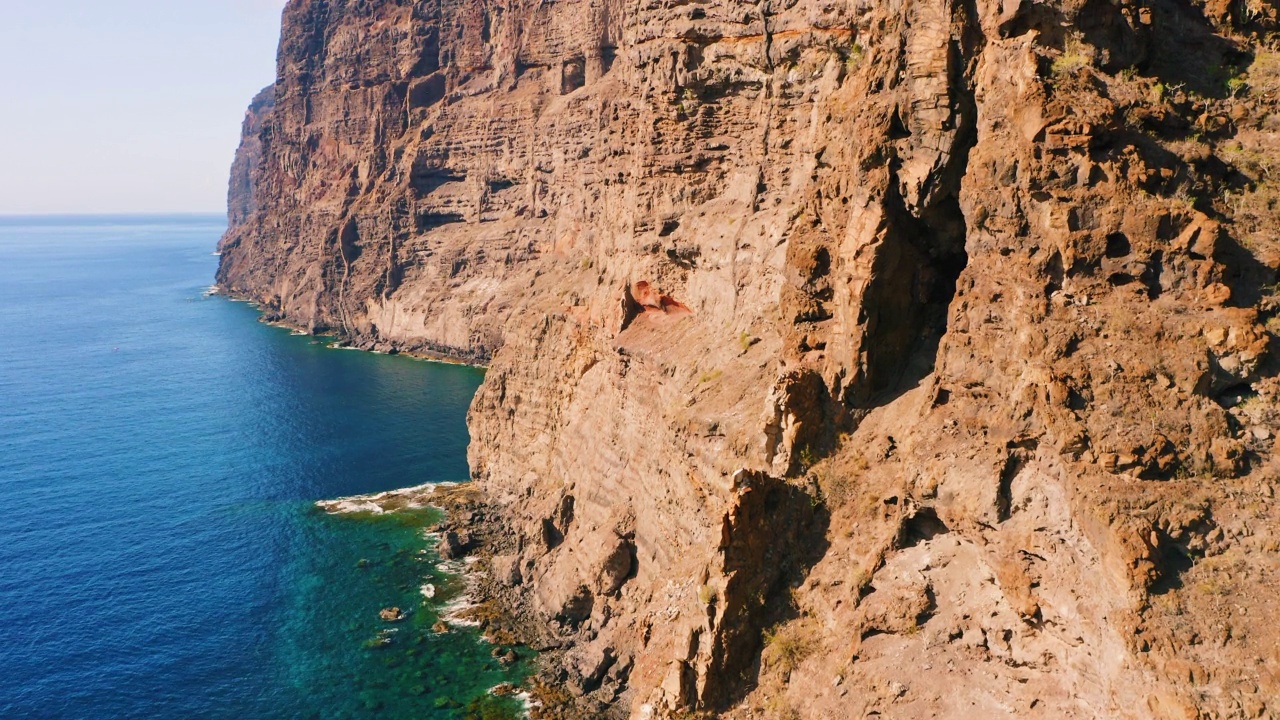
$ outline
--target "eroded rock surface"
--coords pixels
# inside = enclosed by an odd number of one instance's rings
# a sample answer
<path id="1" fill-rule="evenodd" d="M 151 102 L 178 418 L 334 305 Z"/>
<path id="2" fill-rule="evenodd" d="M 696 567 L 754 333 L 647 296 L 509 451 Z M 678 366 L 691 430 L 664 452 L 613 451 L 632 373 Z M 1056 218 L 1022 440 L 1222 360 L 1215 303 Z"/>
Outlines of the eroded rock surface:
<path id="1" fill-rule="evenodd" d="M 1258 718 L 1280 716 L 1280 551 L 1274 447 L 1279 422 L 1275 158 L 1280 158 L 1280 55 L 1269 49 L 1277 13 L 1271 2 L 1046 0 L 745 2 L 293 0 L 286 6 L 274 106 L 256 102 L 234 179 L 219 284 L 262 303 L 271 317 L 368 346 L 439 354 L 491 364 L 471 414 L 471 471 L 510 526 L 496 579 L 548 622 L 547 644 L 565 649 L 568 682 L 589 714 L 653 718 L 694 710 L 734 717 Z"/>

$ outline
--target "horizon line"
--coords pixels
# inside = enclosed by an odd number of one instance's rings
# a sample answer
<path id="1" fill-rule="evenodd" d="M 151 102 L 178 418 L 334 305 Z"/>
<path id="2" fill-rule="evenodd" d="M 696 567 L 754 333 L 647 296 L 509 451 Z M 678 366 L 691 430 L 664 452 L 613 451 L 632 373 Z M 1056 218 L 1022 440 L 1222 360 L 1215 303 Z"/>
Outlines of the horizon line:
<path id="1" fill-rule="evenodd" d="M 227 211 L 184 211 L 117 211 L 95 212 L 90 211 L 54 212 L 10 212 L 0 211 L 0 219 L 45 218 L 113 218 L 136 217 L 169 217 L 182 216 L 219 217 L 227 219 Z"/>

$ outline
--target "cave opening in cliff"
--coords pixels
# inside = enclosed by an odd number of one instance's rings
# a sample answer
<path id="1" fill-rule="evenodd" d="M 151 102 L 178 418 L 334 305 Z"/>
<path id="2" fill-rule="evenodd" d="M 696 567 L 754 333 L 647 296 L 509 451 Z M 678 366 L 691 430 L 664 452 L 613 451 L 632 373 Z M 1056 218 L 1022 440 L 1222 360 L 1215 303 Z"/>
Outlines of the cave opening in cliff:
<path id="1" fill-rule="evenodd" d="M 914 386 L 933 372 L 941 340 L 947 329 L 950 305 L 956 294 L 958 281 L 967 264 L 965 219 L 955 192 L 949 192 L 918 215 L 909 212 L 895 185 L 890 190 L 885 205 L 889 212 L 889 224 L 883 245 L 877 255 L 873 277 L 863 308 L 867 336 L 865 374 L 852 399 L 855 405 L 866 407 L 882 404 Z"/>

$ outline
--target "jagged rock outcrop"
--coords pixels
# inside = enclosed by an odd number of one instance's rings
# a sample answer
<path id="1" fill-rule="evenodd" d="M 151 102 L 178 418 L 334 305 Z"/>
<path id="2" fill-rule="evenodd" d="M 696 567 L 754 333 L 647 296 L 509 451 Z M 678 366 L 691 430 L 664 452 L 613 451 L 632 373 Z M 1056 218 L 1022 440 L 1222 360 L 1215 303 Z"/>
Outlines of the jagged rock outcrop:
<path id="1" fill-rule="evenodd" d="M 624 0 L 458 2 L 292 0 L 286 8 L 274 108 L 250 114 L 218 280 L 225 291 L 257 299 L 275 319 L 358 342 L 491 363 L 471 416 L 473 474 L 514 528 L 516 552 L 495 565 L 571 649 L 572 683 L 588 711 L 654 718 L 695 709 L 738 717 L 1268 717 L 1280 716 L 1277 487 L 1277 236 L 1273 159 L 1280 157 L 1280 56 L 1267 48 L 1277 13 L 1272 3 L 1058 0 L 643 3 Z"/>

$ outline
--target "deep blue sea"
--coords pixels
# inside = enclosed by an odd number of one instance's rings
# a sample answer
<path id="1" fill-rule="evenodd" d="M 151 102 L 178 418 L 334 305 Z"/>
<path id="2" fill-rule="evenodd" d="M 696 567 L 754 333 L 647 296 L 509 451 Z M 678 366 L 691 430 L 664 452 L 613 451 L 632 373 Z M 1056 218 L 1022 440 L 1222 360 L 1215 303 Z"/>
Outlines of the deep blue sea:
<path id="1" fill-rule="evenodd" d="M 479 370 L 342 350 L 260 323 L 252 306 L 205 294 L 217 264 L 211 252 L 224 227 L 220 217 L 0 218 L 0 718 L 96 719 L 281 718 L 460 718 L 478 714 L 463 707 L 516 671 L 503 671 L 473 631 L 437 635 L 429 630 L 436 613 L 418 590 L 424 579 L 450 585 L 429 559 L 422 518 L 361 519 L 323 515 L 313 507 L 316 500 L 467 477 L 465 412 L 483 374 Z M 383 626 L 376 613 L 390 605 L 418 609 L 388 648 L 370 647 Z"/>

